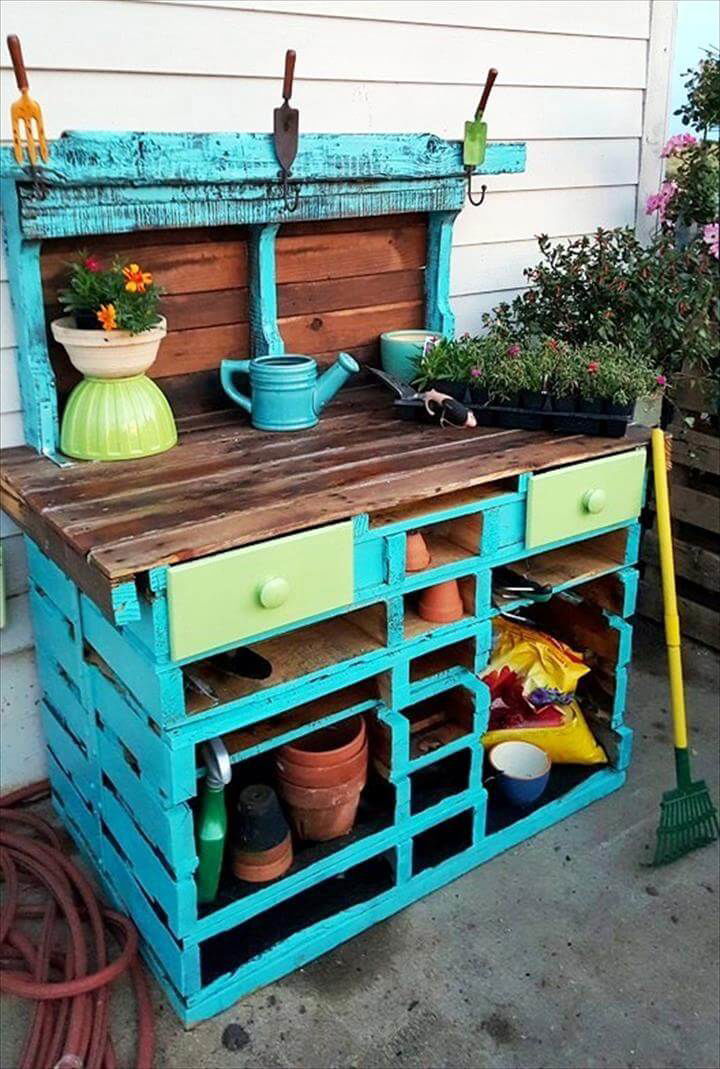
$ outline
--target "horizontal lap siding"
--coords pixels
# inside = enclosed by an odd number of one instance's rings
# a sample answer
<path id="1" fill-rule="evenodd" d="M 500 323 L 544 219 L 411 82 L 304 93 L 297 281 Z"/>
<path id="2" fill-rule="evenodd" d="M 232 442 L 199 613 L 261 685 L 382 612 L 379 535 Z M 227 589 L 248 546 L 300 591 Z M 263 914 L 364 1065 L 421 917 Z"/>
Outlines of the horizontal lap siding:
<path id="1" fill-rule="evenodd" d="M 485 69 L 494 64 L 501 72 L 488 109 L 491 138 L 528 141 L 526 173 L 488 178 L 489 195 L 482 209 L 466 208 L 458 220 L 451 287 L 459 330 L 477 330 L 482 314 L 523 287 L 522 267 L 536 261 L 535 233 L 564 238 L 633 220 L 642 122 L 650 7 L 648 1 L 482 0 L 226 0 L 125 3 L 120 0 L 35 0 L 4 0 L 5 23 L 22 38 L 34 95 L 42 102 L 48 135 L 56 138 L 64 129 L 269 130 L 279 97 L 283 48 L 291 46 L 299 52 L 294 98 L 301 111 L 301 130 L 320 132 L 426 132 L 457 139 L 474 108 Z M 422 262 L 417 259 L 351 268 L 351 275 L 281 274 L 279 308 L 286 345 L 323 356 L 345 345 L 365 360 L 377 353 L 374 331 L 419 321 Z M 191 279 L 182 262 L 142 251 L 142 257 L 169 289 L 165 310 L 172 330 L 156 368 L 178 412 L 187 410 L 187 379 L 175 378 L 190 366 L 215 368 L 222 356 L 245 356 L 247 319 L 241 258 L 223 243 L 214 263 L 196 259 Z M 0 437 L 6 446 L 23 440 L 12 321 L 8 311 L 7 270 L 0 250 Z M 15 618 L 14 641 L 25 642 L 25 576 L 18 542 L 8 546 L 9 613 Z M 197 370 L 193 389 L 210 408 L 217 399 L 215 371 Z M 0 92 L 7 101 L 17 93 L 5 50 L 0 56 Z M 281 235 L 281 271 L 304 259 L 284 241 L 292 226 Z M 0 138 L 10 137 L 8 109 L 1 109 Z M 17 537 L 7 518 L 2 517 L 1 536 Z M 116 247 L 141 259 L 136 242 Z M 212 49 L 199 49 L 199 41 L 213 41 Z M 24 699 L 15 695 L 15 716 Z"/>

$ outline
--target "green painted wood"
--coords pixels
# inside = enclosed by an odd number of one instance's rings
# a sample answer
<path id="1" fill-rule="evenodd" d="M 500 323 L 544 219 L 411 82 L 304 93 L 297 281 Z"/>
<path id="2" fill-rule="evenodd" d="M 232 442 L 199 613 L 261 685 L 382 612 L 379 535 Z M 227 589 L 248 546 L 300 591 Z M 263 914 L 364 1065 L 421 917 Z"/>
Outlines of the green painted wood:
<path id="1" fill-rule="evenodd" d="M 528 549 L 543 546 L 558 540 L 581 536 L 638 517 L 642 506 L 646 451 L 639 449 L 630 452 L 591 461 L 532 476 L 529 481 L 527 511 L 526 544 Z"/>
<path id="2" fill-rule="evenodd" d="M 197 655 L 209 649 L 245 639 L 268 630 L 352 603 L 354 591 L 353 562 L 353 525 L 347 522 L 297 534 L 168 568 L 168 599 L 171 653 L 175 660 Z"/>

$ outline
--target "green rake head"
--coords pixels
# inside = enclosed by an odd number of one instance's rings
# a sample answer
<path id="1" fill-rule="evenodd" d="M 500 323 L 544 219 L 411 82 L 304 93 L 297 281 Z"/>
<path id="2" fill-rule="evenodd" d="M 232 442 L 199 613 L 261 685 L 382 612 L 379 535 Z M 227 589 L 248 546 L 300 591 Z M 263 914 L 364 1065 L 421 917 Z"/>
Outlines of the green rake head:
<path id="1" fill-rule="evenodd" d="M 659 866 L 676 860 L 697 848 L 708 845 L 717 840 L 720 832 L 717 812 L 710 796 L 709 790 L 704 781 L 691 782 L 687 750 L 677 750 L 676 755 L 679 787 L 664 793 L 661 805 L 661 818 L 657 833 L 657 844 L 652 866 Z"/>

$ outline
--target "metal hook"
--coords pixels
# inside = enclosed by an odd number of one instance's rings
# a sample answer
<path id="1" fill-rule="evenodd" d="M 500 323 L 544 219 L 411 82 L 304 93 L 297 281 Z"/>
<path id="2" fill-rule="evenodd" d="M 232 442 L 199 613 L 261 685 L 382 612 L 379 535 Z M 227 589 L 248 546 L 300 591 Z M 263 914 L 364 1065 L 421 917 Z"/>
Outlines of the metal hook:
<path id="1" fill-rule="evenodd" d="M 477 207 L 483 204 L 487 190 L 487 185 L 482 183 L 479 199 L 475 199 L 472 189 L 472 169 L 468 168 L 467 171 L 467 193 L 469 201 L 471 205 Z"/>
<path id="2" fill-rule="evenodd" d="M 27 164 L 22 167 L 23 173 L 29 177 L 32 182 L 34 194 L 40 199 L 46 199 L 53 180 L 64 183 L 68 180 L 64 174 L 52 168 L 41 165 L 33 164 Z"/>
<path id="3" fill-rule="evenodd" d="M 299 185 L 293 185 L 294 197 L 291 198 L 290 194 L 291 186 L 289 180 L 289 172 L 281 171 L 282 183 L 282 191 L 285 210 L 292 214 L 298 209 L 300 192 Z"/>

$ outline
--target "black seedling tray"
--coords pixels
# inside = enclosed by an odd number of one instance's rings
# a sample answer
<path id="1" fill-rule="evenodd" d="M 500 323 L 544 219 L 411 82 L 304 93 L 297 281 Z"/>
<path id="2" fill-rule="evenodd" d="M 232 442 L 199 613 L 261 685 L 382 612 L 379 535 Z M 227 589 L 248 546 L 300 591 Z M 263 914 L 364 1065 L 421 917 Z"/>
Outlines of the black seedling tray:
<path id="1" fill-rule="evenodd" d="M 539 409 L 463 402 L 474 413 L 479 426 L 493 426 L 511 429 L 539 430 L 563 434 L 580 434 L 616 438 L 624 437 L 631 419 L 631 415 L 617 415 L 600 412 L 558 411 L 552 409 L 546 399 L 545 405 Z M 422 401 L 397 399 L 393 405 L 402 420 L 432 423 L 438 420 L 428 413 Z"/>

